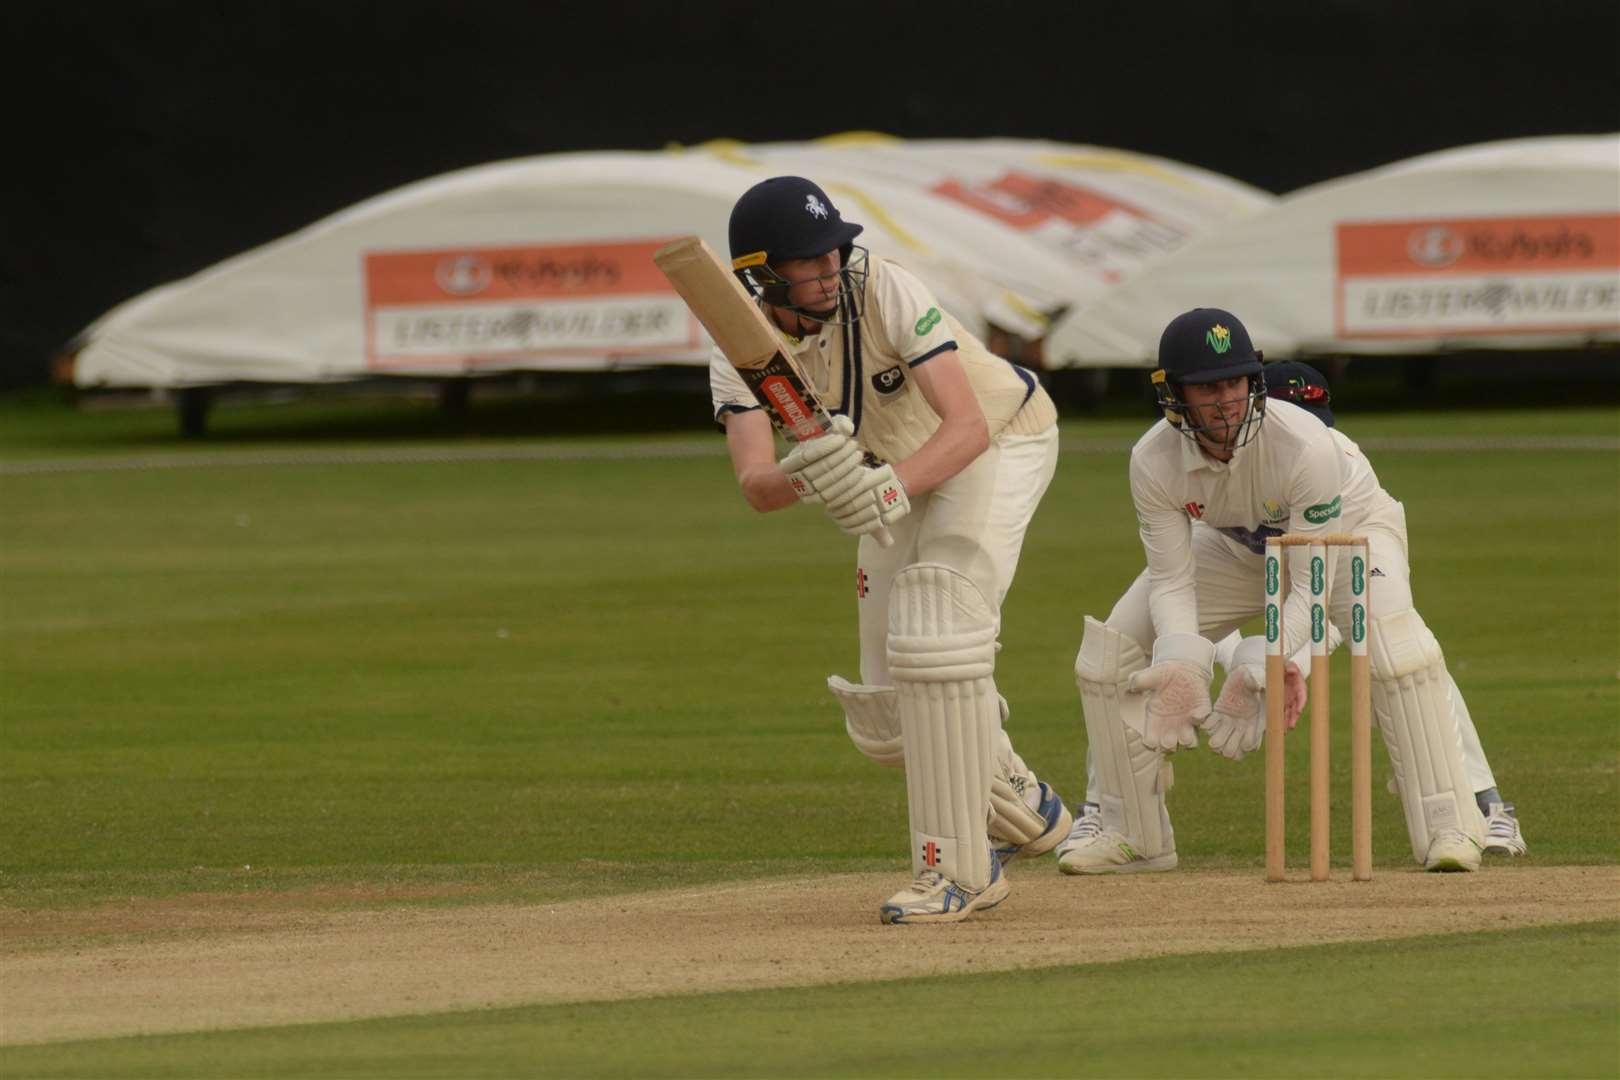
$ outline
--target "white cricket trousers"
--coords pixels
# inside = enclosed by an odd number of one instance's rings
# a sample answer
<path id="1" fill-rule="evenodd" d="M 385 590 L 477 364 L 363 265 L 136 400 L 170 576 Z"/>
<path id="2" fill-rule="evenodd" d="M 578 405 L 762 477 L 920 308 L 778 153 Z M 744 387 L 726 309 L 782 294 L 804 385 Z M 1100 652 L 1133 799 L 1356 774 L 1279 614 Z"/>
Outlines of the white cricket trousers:
<path id="1" fill-rule="evenodd" d="M 1039 435 L 1002 434 L 991 440 L 990 446 L 966 468 L 934 490 L 912 499 L 912 511 L 890 528 L 895 543 L 885 549 L 868 535 L 860 539 L 856 580 L 861 652 L 861 681 L 866 685 L 892 686 L 887 660 L 888 605 L 892 581 L 903 568 L 917 562 L 939 562 L 971 578 L 999 618 L 1000 608 L 1013 579 L 1027 528 L 1054 474 L 1058 455 L 1058 433 L 1056 426 Z"/>

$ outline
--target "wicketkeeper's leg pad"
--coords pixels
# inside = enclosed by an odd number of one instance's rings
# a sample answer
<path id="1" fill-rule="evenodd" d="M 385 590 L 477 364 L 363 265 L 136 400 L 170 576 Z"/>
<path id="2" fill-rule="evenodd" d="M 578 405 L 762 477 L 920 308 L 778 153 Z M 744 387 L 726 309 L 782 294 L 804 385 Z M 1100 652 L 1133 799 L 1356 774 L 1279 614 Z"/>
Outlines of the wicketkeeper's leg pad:
<path id="1" fill-rule="evenodd" d="M 1174 851 L 1174 838 L 1164 800 L 1173 780 L 1170 764 L 1161 753 L 1148 749 L 1141 740 L 1143 696 L 1125 692 L 1130 675 L 1149 666 L 1147 657 L 1139 643 L 1087 615 L 1082 643 L 1075 665 L 1091 761 L 1098 774 L 1099 802 L 1104 826 L 1122 834 L 1143 858 L 1152 859 Z"/>
<path id="2" fill-rule="evenodd" d="M 903 742 L 897 692 L 894 687 L 853 684 L 835 675 L 828 678 L 828 687 L 844 710 L 847 732 L 854 745 L 866 756 L 882 765 L 900 768 L 904 763 Z"/>
<path id="3" fill-rule="evenodd" d="M 1473 796 L 1463 759 L 1450 694 L 1451 683 L 1440 647 L 1414 608 L 1372 619 L 1369 648 L 1372 676 L 1372 703 L 1389 756 L 1405 814 L 1415 860 L 1425 861 L 1434 834 L 1443 829 L 1458 829 L 1483 846 L 1485 823 Z"/>
<path id="4" fill-rule="evenodd" d="M 991 881 L 991 859 L 987 831 L 995 733 L 999 727 L 999 705 L 993 679 L 996 626 L 995 613 L 971 579 L 945 565 L 919 562 L 898 573 L 892 587 L 889 610 L 888 664 L 897 689 L 907 783 L 914 873 L 931 867 L 967 889 L 984 889 Z"/>

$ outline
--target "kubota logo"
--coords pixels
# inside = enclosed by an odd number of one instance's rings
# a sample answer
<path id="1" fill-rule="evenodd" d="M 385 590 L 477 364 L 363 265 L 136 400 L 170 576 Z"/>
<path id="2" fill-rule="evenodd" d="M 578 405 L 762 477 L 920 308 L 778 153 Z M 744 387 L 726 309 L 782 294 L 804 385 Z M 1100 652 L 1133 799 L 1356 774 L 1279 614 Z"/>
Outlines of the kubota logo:
<path id="1" fill-rule="evenodd" d="M 914 326 L 915 332 L 919 337 L 925 335 L 941 321 L 942 315 L 937 307 L 931 307 Z"/>
<path id="2" fill-rule="evenodd" d="M 435 280 L 446 293 L 458 296 L 469 296 L 481 292 L 490 285 L 493 276 L 491 266 L 478 255 L 461 255 L 442 260 L 435 268 Z"/>
<path id="3" fill-rule="evenodd" d="M 1268 643 L 1274 643 L 1278 642 L 1279 626 L 1279 610 L 1277 605 L 1273 603 L 1267 603 L 1265 611 L 1265 635 Z"/>
<path id="4" fill-rule="evenodd" d="M 1325 590 L 1325 568 L 1324 561 L 1319 555 L 1311 558 L 1310 570 L 1311 576 L 1311 592 L 1315 595 L 1321 595 Z"/>
<path id="5" fill-rule="evenodd" d="M 1456 232 L 1445 226 L 1433 225 L 1412 231 L 1407 241 L 1407 252 L 1413 261 L 1428 267 L 1444 267 L 1455 263 L 1464 252 L 1464 242 Z"/>
<path id="6" fill-rule="evenodd" d="M 1336 496 L 1331 502 L 1310 506 L 1303 513 L 1305 520 L 1313 524 L 1322 524 L 1340 515 L 1341 503 L 1341 498 Z"/>
<path id="7" fill-rule="evenodd" d="M 1266 592 L 1268 596 L 1274 596 L 1279 592 L 1280 574 L 1279 560 L 1274 557 L 1267 557 L 1265 569 L 1266 579 Z"/>
<path id="8" fill-rule="evenodd" d="M 1216 324 L 1206 334 L 1206 342 L 1216 354 L 1224 354 L 1229 351 L 1231 344 L 1230 333 L 1227 327 Z"/>

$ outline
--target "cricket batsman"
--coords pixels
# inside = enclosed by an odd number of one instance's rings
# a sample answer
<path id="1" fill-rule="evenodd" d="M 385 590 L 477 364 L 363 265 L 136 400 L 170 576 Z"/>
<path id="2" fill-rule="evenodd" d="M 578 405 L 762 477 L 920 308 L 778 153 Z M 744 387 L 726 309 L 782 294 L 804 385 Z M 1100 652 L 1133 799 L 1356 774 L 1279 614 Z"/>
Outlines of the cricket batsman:
<path id="1" fill-rule="evenodd" d="M 860 683 L 828 678 L 856 748 L 880 764 L 905 768 L 913 880 L 879 907 L 883 923 L 957 922 L 1006 898 L 1005 862 L 1050 852 L 1066 835 L 1072 820 L 1061 799 L 1015 752 L 1003 728 L 1008 709 L 993 680 L 1001 606 L 1014 574 L 1026 529 L 1055 470 L 1058 448 L 1055 407 L 1032 374 L 991 353 L 948 314 L 911 272 L 854 244 L 863 226 L 845 221 L 822 187 L 802 177 L 782 176 L 762 181 L 740 196 L 729 219 L 729 246 L 734 270 L 780 334 L 815 393 L 835 417 L 833 431 L 796 445 L 779 463 L 771 423 L 736 370 L 716 351 L 709 370 L 713 403 L 743 496 L 760 513 L 813 504 L 858 545 L 855 580 L 860 642 Z"/>
<path id="2" fill-rule="evenodd" d="M 1173 779 L 1168 754 L 1196 746 L 1202 729 L 1212 749 L 1235 759 L 1258 747 L 1264 732 L 1264 637 L 1243 638 L 1235 647 L 1219 697 L 1211 701 L 1215 644 L 1261 611 L 1264 539 L 1282 533 L 1352 533 L 1369 537 L 1369 632 L 1373 709 L 1390 758 L 1415 861 L 1432 871 L 1476 871 L 1486 840 L 1486 822 L 1465 767 L 1452 683 L 1440 647 L 1412 604 L 1403 507 L 1380 487 L 1358 448 L 1295 403 L 1268 399 L 1261 358 L 1242 323 L 1229 311 L 1200 307 L 1173 319 L 1162 334 L 1153 382 L 1163 417 L 1138 441 L 1131 454 L 1129 482 L 1148 565 L 1102 623 L 1088 616 L 1076 666 L 1094 784 L 1080 817 L 1059 849 L 1060 868 L 1071 875 L 1170 870 L 1177 862 L 1174 836 L 1164 799 Z M 1284 652 L 1290 656 L 1307 646 L 1308 560 L 1295 559 L 1284 621 Z M 1346 589 L 1330 597 L 1330 618 L 1343 634 L 1351 600 Z M 1291 671 L 1288 713 L 1295 719 L 1305 697 L 1299 671 Z M 1337 550 L 1327 548 L 1331 581 Z"/>

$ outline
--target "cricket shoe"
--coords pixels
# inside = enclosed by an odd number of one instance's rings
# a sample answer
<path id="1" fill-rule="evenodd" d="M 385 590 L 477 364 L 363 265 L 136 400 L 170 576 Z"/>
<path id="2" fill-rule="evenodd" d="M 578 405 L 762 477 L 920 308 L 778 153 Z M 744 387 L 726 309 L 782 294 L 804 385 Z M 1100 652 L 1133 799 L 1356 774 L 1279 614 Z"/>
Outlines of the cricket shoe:
<path id="1" fill-rule="evenodd" d="M 983 890 L 972 890 L 961 886 L 932 869 L 923 869 L 909 887 L 896 894 L 880 907 L 880 919 L 883 924 L 903 924 L 952 923 L 962 921 L 974 912 L 988 910 L 1006 899 L 1010 890 L 1000 862 L 992 857 L 990 861 L 991 880 Z"/>
<path id="2" fill-rule="evenodd" d="M 1424 870 L 1432 872 L 1471 872 L 1480 869 L 1482 849 L 1480 844 L 1459 829 L 1440 829 L 1432 837 L 1424 863 Z"/>
<path id="3" fill-rule="evenodd" d="M 1035 811 L 1045 823 L 1043 831 L 1033 839 L 1022 844 L 992 836 L 992 857 L 1003 866 L 1016 859 L 1037 857 L 1045 854 L 1060 844 L 1069 833 L 1072 817 L 1059 795 L 1043 780 L 1038 783 L 1040 802 Z"/>
<path id="4" fill-rule="evenodd" d="M 1151 858 L 1140 855 L 1121 833 L 1103 826 L 1100 808 L 1094 804 L 1082 804 L 1081 811 L 1067 837 L 1057 848 L 1059 868 L 1065 874 L 1090 875 L 1169 871 L 1176 867 L 1178 860 L 1175 851 Z"/>
<path id="5" fill-rule="evenodd" d="M 1517 819 L 1514 805 L 1510 803 L 1490 802 L 1486 816 L 1486 829 L 1484 853 L 1494 855 L 1517 856 L 1527 854 L 1527 846 Z"/>

